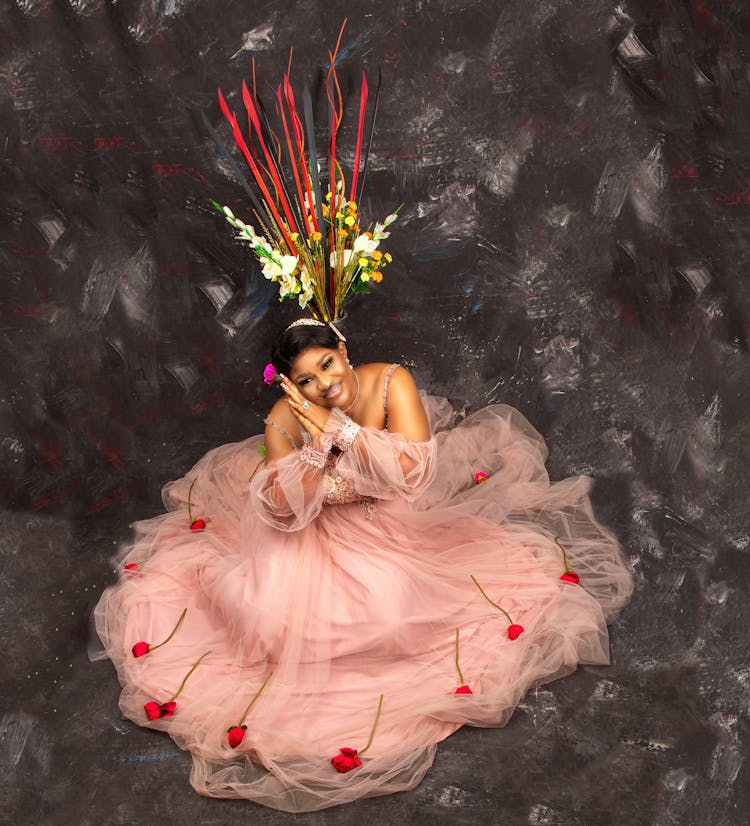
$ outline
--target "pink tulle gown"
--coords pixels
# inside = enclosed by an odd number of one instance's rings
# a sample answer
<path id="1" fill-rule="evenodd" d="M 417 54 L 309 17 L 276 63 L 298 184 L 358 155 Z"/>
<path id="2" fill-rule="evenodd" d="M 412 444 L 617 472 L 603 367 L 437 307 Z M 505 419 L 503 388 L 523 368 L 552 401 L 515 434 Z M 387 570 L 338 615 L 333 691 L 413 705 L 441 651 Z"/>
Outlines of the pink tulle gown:
<path id="1" fill-rule="evenodd" d="M 422 394 L 433 434 L 427 442 L 407 442 L 399 433 L 358 426 L 336 408 L 325 431 L 268 468 L 263 464 L 260 435 L 212 449 L 182 478 L 164 485 L 165 514 L 135 523 L 136 538 L 118 558 L 119 580 L 104 592 L 93 614 L 102 649 L 90 656 L 112 658 L 123 688 L 119 708 L 133 722 L 166 732 L 194 758 L 190 781 L 198 793 L 218 797 L 241 797 L 288 812 L 313 811 L 356 799 L 414 788 L 432 764 L 438 743 L 464 724 L 502 727 L 528 688 L 572 672 L 580 664 L 608 664 L 608 625 L 632 592 L 632 579 L 615 538 L 594 519 L 588 494 L 590 478 L 579 476 L 551 483 L 544 466 L 547 450 L 543 439 L 517 410 L 502 404 L 489 405 L 458 422 L 447 399 Z M 144 704 L 163 705 L 183 686 L 172 714 L 148 720 Z M 160 643 L 169 637 L 185 608 L 184 619 L 167 643 L 136 658 L 132 650 L 136 642 Z M 245 724 L 238 746 L 229 745 L 228 729 Z M 190 485 L 192 519 L 205 519 L 205 529 L 193 531 L 187 508 Z M 340 749 L 363 750 L 359 758 Z"/>

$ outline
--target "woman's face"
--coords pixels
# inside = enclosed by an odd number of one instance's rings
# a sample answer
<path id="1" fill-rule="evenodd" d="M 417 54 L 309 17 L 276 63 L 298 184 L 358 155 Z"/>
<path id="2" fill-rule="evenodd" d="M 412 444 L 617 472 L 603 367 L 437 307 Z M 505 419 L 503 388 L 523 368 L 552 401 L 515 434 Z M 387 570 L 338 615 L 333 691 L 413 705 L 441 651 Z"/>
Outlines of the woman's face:
<path id="1" fill-rule="evenodd" d="M 331 408 L 335 407 L 344 408 L 353 402 L 357 390 L 353 372 L 347 361 L 347 352 L 344 343 L 340 342 L 337 348 L 311 347 L 298 356 L 292 365 L 289 377 L 307 399 L 316 404 Z"/>

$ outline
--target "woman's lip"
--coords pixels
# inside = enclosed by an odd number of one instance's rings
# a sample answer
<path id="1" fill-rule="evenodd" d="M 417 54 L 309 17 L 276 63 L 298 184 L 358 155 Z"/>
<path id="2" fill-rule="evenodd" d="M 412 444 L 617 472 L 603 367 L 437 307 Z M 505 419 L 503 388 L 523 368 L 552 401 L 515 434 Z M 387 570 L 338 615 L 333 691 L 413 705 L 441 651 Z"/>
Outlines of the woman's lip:
<path id="1" fill-rule="evenodd" d="M 338 383 L 332 387 L 325 395 L 326 398 L 332 398 L 340 394 L 341 390 L 341 383 Z"/>

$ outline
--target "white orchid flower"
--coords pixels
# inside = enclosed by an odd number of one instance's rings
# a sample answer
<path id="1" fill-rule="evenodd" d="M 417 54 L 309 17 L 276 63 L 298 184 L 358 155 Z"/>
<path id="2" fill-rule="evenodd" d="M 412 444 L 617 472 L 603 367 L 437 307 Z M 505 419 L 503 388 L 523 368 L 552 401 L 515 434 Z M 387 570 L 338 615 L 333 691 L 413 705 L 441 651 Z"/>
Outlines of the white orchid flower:
<path id="1" fill-rule="evenodd" d="M 370 254 L 376 250 L 379 244 L 379 241 L 373 233 L 373 237 L 371 240 L 366 234 L 360 234 L 355 240 L 353 246 L 353 252 Z"/>
<path id="2" fill-rule="evenodd" d="M 274 260 L 267 258 L 262 266 L 263 275 L 270 280 L 274 280 L 287 279 L 291 277 L 292 272 L 296 269 L 299 258 L 295 256 L 284 255 Z"/>

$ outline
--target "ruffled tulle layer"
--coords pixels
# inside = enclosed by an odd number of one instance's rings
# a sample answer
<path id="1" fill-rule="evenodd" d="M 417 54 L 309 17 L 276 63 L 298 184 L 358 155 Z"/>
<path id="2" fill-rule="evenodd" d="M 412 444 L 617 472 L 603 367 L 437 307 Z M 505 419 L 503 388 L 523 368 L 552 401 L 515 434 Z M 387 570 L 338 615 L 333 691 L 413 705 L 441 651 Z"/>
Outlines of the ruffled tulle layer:
<path id="1" fill-rule="evenodd" d="M 92 657 L 111 657 L 123 688 L 119 705 L 124 715 L 138 724 L 165 731 L 193 756 L 192 786 L 203 795 L 242 797 L 285 811 L 307 811 L 414 787 L 432 763 L 437 743 L 462 725 L 502 726 L 529 687 L 564 676 L 581 664 L 609 663 L 607 626 L 631 594 L 632 581 L 615 539 L 592 517 L 587 476 L 550 483 L 544 465 L 547 453 L 543 439 L 519 412 L 505 405 L 490 405 L 453 426 L 453 410 L 444 398 L 424 396 L 436 443 L 436 468 L 431 482 L 413 499 L 399 497 L 378 502 L 373 513 L 359 503 L 326 506 L 301 530 L 280 531 L 261 519 L 250 496 L 251 478 L 259 471 L 261 435 L 211 450 L 183 477 L 164 486 L 165 514 L 135 524 L 135 539 L 117 559 L 122 572 L 117 583 L 105 591 L 93 614 L 102 649 Z M 381 693 L 384 699 L 372 742 L 357 769 L 340 774 L 330 762 L 343 746 L 362 750 L 370 738 Z M 210 651 L 184 683 L 174 715 L 148 721 L 143 704 L 172 698 L 193 664 Z M 233 750 L 226 737 L 270 673 L 270 679 L 247 715 L 245 739 Z M 161 642 L 170 634 L 185 607 L 185 618 L 169 643 L 137 659 L 130 650 L 136 641 Z M 186 504 L 191 486 L 191 517 L 206 519 L 206 529 L 192 532 Z M 568 567 L 580 577 L 579 585 L 559 579 Z M 507 635 L 511 622 L 525 629 L 515 640 Z M 474 472 L 487 472 L 488 480 L 477 485 Z M 463 682 L 473 693 L 454 693 Z"/>

